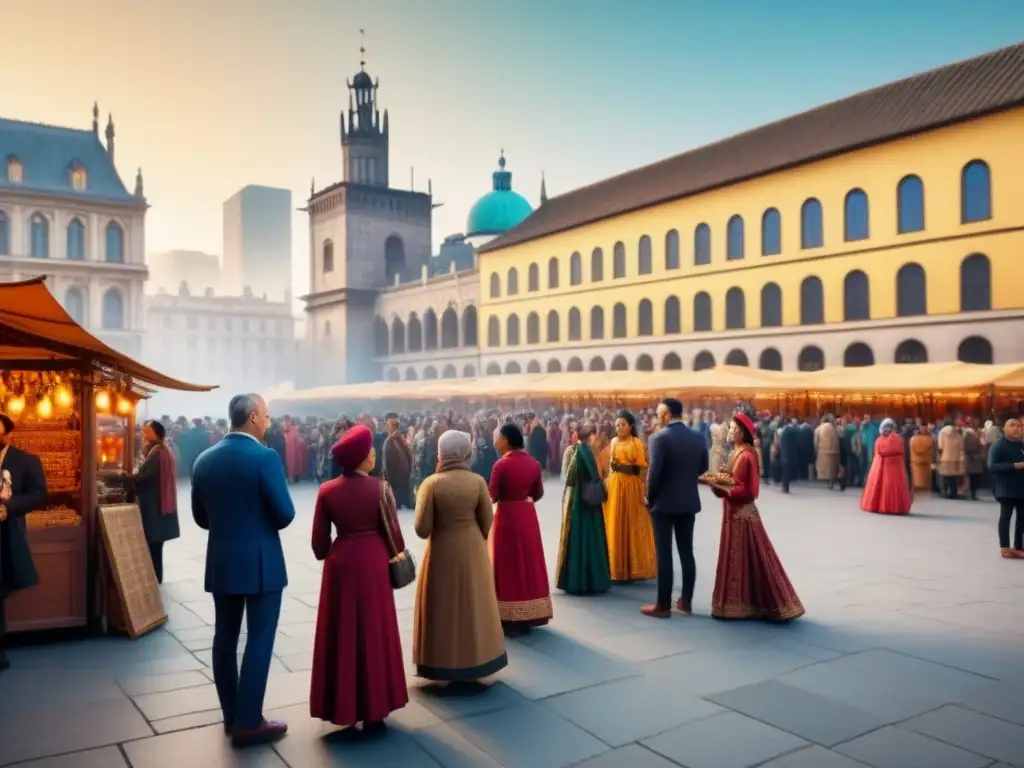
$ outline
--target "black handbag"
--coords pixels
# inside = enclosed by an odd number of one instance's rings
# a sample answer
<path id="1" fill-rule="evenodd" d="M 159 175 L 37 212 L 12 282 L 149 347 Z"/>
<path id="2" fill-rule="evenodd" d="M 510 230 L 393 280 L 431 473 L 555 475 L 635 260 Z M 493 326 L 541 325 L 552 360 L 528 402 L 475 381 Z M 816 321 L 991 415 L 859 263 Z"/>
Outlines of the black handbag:
<path id="1" fill-rule="evenodd" d="M 580 492 L 583 499 L 587 504 L 598 506 L 604 504 L 607 500 L 607 490 L 603 480 L 599 476 L 596 478 L 587 477 L 580 482 Z"/>
<path id="2" fill-rule="evenodd" d="M 401 589 L 416 581 L 416 566 L 412 555 L 407 548 L 402 552 L 398 552 L 391 530 L 391 515 L 390 508 L 387 502 L 387 482 L 380 481 L 381 492 L 379 505 L 390 557 L 389 562 L 389 579 L 393 589 Z"/>

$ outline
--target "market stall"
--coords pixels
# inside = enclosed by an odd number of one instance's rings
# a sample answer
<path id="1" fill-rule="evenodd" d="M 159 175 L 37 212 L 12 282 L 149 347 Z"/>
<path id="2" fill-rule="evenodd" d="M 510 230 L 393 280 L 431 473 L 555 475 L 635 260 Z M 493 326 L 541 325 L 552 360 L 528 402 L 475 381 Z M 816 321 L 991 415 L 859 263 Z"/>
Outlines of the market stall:
<path id="1" fill-rule="evenodd" d="M 9 438 L 12 444 L 41 458 L 49 494 L 46 507 L 26 516 L 30 547 L 39 577 L 39 585 L 13 594 L 6 602 L 8 632 L 91 626 L 100 619 L 107 601 L 96 512 L 101 504 L 123 502 L 120 473 L 132 471 L 135 404 L 147 394 L 146 385 L 189 391 L 208 391 L 214 388 L 189 384 L 165 376 L 112 349 L 77 325 L 39 279 L 0 285 L 0 408 L 17 423 Z"/>

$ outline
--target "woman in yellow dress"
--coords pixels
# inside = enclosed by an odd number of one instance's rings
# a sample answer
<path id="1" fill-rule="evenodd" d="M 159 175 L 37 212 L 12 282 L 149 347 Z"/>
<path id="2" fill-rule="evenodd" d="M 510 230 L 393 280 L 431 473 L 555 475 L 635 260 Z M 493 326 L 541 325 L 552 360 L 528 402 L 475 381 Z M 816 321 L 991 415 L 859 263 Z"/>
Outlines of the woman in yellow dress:
<path id="1" fill-rule="evenodd" d="M 615 423 L 616 435 L 610 446 L 610 472 L 606 482 L 608 498 L 604 508 L 611 577 L 612 581 L 643 581 L 655 579 L 657 571 L 652 525 L 649 512 L 645 503 L 647 463 L 646 449 L 637 435 L 635 417 L 624 409 L 619 413 Z"/>

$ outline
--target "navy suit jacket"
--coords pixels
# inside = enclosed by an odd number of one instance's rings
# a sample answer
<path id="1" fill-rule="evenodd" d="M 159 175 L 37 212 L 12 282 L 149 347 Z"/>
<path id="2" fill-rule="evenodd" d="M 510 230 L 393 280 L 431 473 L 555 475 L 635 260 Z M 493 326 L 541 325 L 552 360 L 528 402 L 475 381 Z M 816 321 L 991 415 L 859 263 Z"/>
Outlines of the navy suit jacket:
<path id="1" fill-rule="evenodd" d="M 701 510 L 698 479 L 700 475 L 708 471 L 708 451 L 704 435 L 680 422 L 672 422 L 666 427 L 653 434 L 649 441 L 649 451 L 650 463 L 647 480 L 648 503 L 652 512 L 658 514 L 695 514 Z"/>
<path id="2" fill-rule="evenodd" d="M 279 532 L 293 522 L 295 511 L 279 455 L 246 434 L 230 433 L 216 445 L 203 452 L 193 465 L 191 497 L 194 521 L 202 528 L 209 531 L 206 561 L 205 588 L 208 593 L 229 595 L 254 595 L 283 590 L 287 585 L 286 565 Z"/>

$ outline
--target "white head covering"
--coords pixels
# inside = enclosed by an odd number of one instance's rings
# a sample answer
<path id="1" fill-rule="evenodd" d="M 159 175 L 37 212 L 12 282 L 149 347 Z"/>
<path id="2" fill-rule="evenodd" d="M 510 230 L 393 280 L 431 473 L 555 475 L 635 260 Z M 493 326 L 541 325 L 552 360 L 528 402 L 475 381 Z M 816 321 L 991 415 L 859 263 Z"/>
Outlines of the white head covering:
<path id="1" fill-rule="evenodd" d="M 991 428 L 993 426 L 993 422 L 991 420 L 987 420 L 984 426 L 986 430 Z"/>
<path id="2" fill-rule="evenodd" d="M 439 458 L 442 462 L 451 461 L 466 461 L 470 458 L 472 451 L 472 443 L 469 434 L 456 430 L 448 430 L 440 436 L 438 443 L 438 452 Z"/>
<path id="3" fill-rule="evenodd" d="M 884 432 L 887 426 L 888 427 L 894 430 L 896 425 L 894 420 L 890 418 L 886 418 L 881 422 L 880 427 L 880 432 Z"/>

